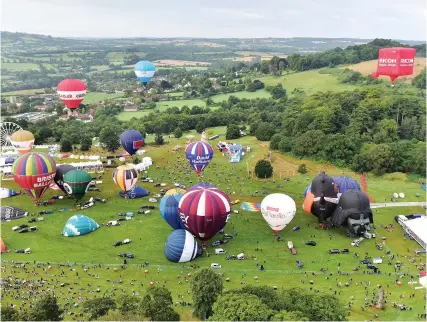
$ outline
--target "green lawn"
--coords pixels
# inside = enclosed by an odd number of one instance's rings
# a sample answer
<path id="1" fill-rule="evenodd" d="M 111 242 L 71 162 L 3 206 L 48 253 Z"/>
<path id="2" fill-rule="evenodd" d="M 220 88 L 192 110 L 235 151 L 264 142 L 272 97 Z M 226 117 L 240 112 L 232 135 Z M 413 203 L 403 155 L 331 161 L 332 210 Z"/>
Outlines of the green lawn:
<path id="1" fill-rule="evenodd" d="M 114 93 L 112 94 L 100 92 L 88 92 L 85 97 L 83 103 L 86 104 L 98 102 L 103 100 L 110 99 L 119 98 L 123 96 L 123 93 Z"/>
<path id="2" fill-rule="evenodd" d="M 94 65 L 96 66 L 91 66 L 91 69 L 98 71 L 102 71 L 110 69 L 109 68 L 109 66 L 107 65 Z"/>
<path id="3" fill-rule="evenodd" d="M 178 181 L 188 187 L 200 181 L 210 182 L 228 194 L 232 200 L 260 202 L 266 193 L 281 192 L 289 195 L 297 202 L 297 214 L 291 223 L 280 234 L 282 242 L 274 241 L 271 230 L 259 213 L 242 211 L 239 204 L 232 207 L 240 213 L 231 215 L 224 232 L 232 234 L 233 228 L 237 234 L 228 244 L 221 246 L 230 254 L 244 253 L 251 259 L 240 261 L 226 261 L 224 255 L 197 258 L 193 263 L 201 267 L 208 267 L 212 263 L 221 263 L 225 289 L 241 287 L 242 276 L 246 283 L 286 288 L 297 286 L 309 290 L 308 280 L 314 280 L 314 288 L 326 293 L 340 292 L 339 296 L 345 305 L 351 296 L 355 297 L 349 320 L 373 320 L 375 309 L 359 310 L 364 301 L 365 284 L 361 281 L 370 281 L 369 294 L 378 283 L 392 293 L 387 299 L 389 304 L 376 320 L 417 320 L 417 314 L 424 312 L 422 299 L 426 290 L 415 290 L 408 285 L 410 275 L 416 275 L 416 269 L 404 255 L 413 255 L 415 249 L 420 248 L 416 242 L 402 239 L 402 229 L 397 226 L 392 233 L 380 227 L 394 222 L 393 216 L 420 212 L 423 208 L 399 208 L 381 209 L 374 214 L 378 243 L 382 236 L 387 237 L 386 245 L 403 263 L 402 271 L 408 274 L 400 279 L 403 284 L 400 288 L 394 284 L 395 277 L 393 267 L 384 263 L 379 265 L 382 275 L 363 274 L 364 268 L 356 272 L 352 271 L 360 262 L 351 255 L 356 251 L 362 255 L 367 251 L 371 257 L 385 256 L 385 250 L 381 251 L 375 247 L 375 240 L 365 240 L 358 249 L 350 246 L 351 239 L 346 237 L 344 229 L 317 230 L 317 218 L 302 211 L 303 191 L 314 176 L 323 168 L 331 175 L 347 174 L 359 180 L 359 176 L 348 170 L 304 160 L 299 160 L 275 153 L 273 157 L 275 180 L 255 180 L 247 177 L 247 162 L 251 167 L 255 160 L 264 157 L 268 150 L 268 143 L 259 142 L 253 137 L 244 137 L 233 141 L 252 148 L 239 164 L 232 164 L 215 149 L 213 159 L 200 178 L 188 167 L 183 151 L 171 152 L 172 148 L 178 144 L 184 148 L 187 134 L 192 134 L 197 141 L 200 134 L 191 131 L 179 139 L 164 137 L 168 144 L 162 147 L 148 146 L 144 148 L 155 163 L 145 174 L 154 179 L 154 183 L 138 183 L 155 195 L 161 188 L 155 187 L 155 183 L 165 183 L 169 186 Z M 125 200 L 118 196 L 119 190 L 112 181 L 112 169 L 105 170 L 99 192 L 88 192 L 83 200 L 97 196 L 108 199 L 107 204 L 96 204 L 93 208 L 77 211 L 73 201 L 65 198 L 48 207 L 34 207 L 30 198 L 25 195 L 1 200 L 3 205 L 14 205 L 32 213 L 47 209 L 55 209 L 54 215 L 44 215 L 44 222 L 36 222 L 37 232 L 21 234 L 11 231 L 13 226 L 27 223 L 28 218 L 2 223 L 2 237 L 7 247 L 12 250 L 30 247 L 33 253 L 28 255 L 11 253 L 2 254 L 2 265 L 7 265 L 4 274 L 9 276 L 12 266 L 4 261 L 29 261 L 27 268 L 32 271 L 32 261 L 50 262 L 53 267 L 51 273 L 58 282 L 78 283 L 74 288 L 85 298 L 94 294 L 87 292 L 100 284 L 101 294 L 112 291 L 113 281 L 123 280 L 121 287 L 128 295 L 134 290 L 143 294 L 151 281 L 167 287 L 172 293 L 174 302 L 178 300 L 178 294 L 184 294 L 184 301 L 191 302 L 191 295 L 186 294 L 189 283 L 178 283 L 177 275 L 183 276 L 194 271 L 188 263 L 176 264 L 168 262 L 164 256 L 164 243 L 172 230 L 162 219 L 157 209 L 149 215 L 135 215 L 133 220 L 123 222 L 117 227 L 103 227 L 87 235 L 71 238 L 61 236 L 61 232 L 68 218 L 77 213 L 86 214 L 102 225 L 117 218 L 117 212 L 137 211 L 140 206 L 150 204 L 147 197 L 141 199 Z M 368 193 L 378 201 L 388 198 L 396 191 L 405 191 L 407 201 L 417 201 L 416 193 L 424 193 L 419 184 L 403 181 L 391 181 L 368 177 Z M 116 273 L 103 267 L 84 272 L 81 265 L 57 268 L 56 262 L 69 263 L 103 264 L 117 267 L 123 260 L 116 255 L 120 252 L 132 252 L 136 257 L 127 261 L 132 265 Z M 225 140 L 225 126 L 206 130 L 208 137 L 218 133 L 222 136 L 211 142 L 214 147 L 219 140 Z M 401 311 L 399 317 L 390 305 L 393 300 L 413 307 L 413 311 Z M 350 248 L 351 254 L 327 255 L 329 248 Z M 191 307 L 174 307 L 184 320 L 189 320 Z M 307 164 L 308 174 L 304 177 L 293 171 L 302 162 Z M 14 268 L 13 276 L 31 279 L 35 278 L 22 269 Z M 111 243 L 130 237 L 133 243 L 114 248 Z M 10 293 L 2 292 L 2 303 L 23 303 L 12 299 Z M 295 257 L 286 249 L 287 240 L 292 240 L 298 253 Z M 279 180 L 279 172 L 290 169 L 290 181 Z M 336 288 L 337 281 L 346 283 L 351 277 L 354 283 L 349 287 Z M 19 189 L 13 181 L 1 181 L 4 187 Z M 49 189 L 41 199 L 46 200 L 54 194 L 63 194 Z M 298 270 L 295 263 L 297 259 L 304 261 L 304 269 Z M 304 242 L 311 239 L 319 244 L 315 247 L 306 246 Z M 265 266 L 266 272 L 257 271 L 257 260 Z M 151 266 L 143 268 L 134 264 L 142 264 L 147 260 Z M 337 275 L 338 266 L 341 272 L 349 272 L 351 276 Z M 214 251 L 209 241 L 207 250 L 211 255 Z M 327 274 L 319 272 L 322 267 L 328 268 Z M 302 228 L 297 231 L 291 231 L 296 224 Z M 416 298 L 410 299 L 408 294 L 416 292 Z M 39 268 L 38 280 L 45 273 Z M 152 142 L 154 135 L 148 135 L 147 141 Z M 405 300 L 399 300 L 399 294 L 405 294 Z M 92 274 L 99 274 L 99 279 L 92 278 Z M 135 286 L 130 286 L 131 280 L 136 280 Z M 66 276 L 59 277 L 62 269 Z M 304 272 L 311 275 L 304 279 Z M 148 275 L 144 275 L 144 269 L 148 269 Z M 65 295 L 59 295 L 61 303 Z M 77 313 L 80 308 L 71 308 Z M 310 272 L 316 272 L 317 276 L 312 276 Z M 419 258 L 425 262 L 425 255 Z M 224 278 L 231 278 L 227 284 Z M 67 160 L 57 160 L 59 164 Z M 263 251 L 256 251 L 257 246 Z M 325 279 L 332 272 L 332 277 Z"/>
<path id="4" fill-rule="evenodd" d="M 185 92 L 176 92 L 172 93 L 168 93 L 166 94 L 172 97 L 179 97 L 183 96 L 183 93 Z"/>
<path id="5" fill-rule="evenodd" d="M 255 92 L 250 92 L 244 91 L 231 93 L 221 94 L 216 95 L 211 97 L 212 98 L 214 102 L 221 102 L 228 99 L 231 96 L 235 96 L 240 99 L 246 98 L 247 99 L 264 98 L 268 98 L 271 96 L 270 93 L 263 89 L 264 90 L 259 90 Z"/>
<path id="6" fill-rule="evenodd" d="M 165 108 L 171 107 L 175 107 L 175 106 L 180 108 L 186 105 L 190 108 L 194 106 L 206 107 L 206 103 L 200 99 L 190 99 L 188 100 L 184 100 L 168 101 L 164 101 L 156 102 L 156 108 L 160 110 L 167 109 Z"/>
<path id="7" fill-rule="evenodd" d="M 123 121 L 127 121 L 133 118 L 133 117 L 140 118 L 147 115 L 151 112 L 153 112 L 153 110 L 151 109 L 146 109 L 148 110 L 143 110 L 135 112 L 123 112 L 119 113 L 116 117 L 120 120 Z"/>
<path id="8" fill-rule="evenodd" d="M 338 78 L 332 75 L 328 74 L 321 74 L 317 69 L 308 71 L 290 74 L 282 76 L 268 76 L 259 78 L 266 86 L 271 85 L 275 85 L 281 83 L 287 90 L 289 94 L 296 88 L 302 89 L 309 93 L 313 93 L 319 91 L 336 91 L 351 90 L 357 87 L 353 85 L 339 83 Z"/>
<path id="9" fill-rule="evenodd" d="M 9 63 L 3 63 L 1 64 L 1 68 L 2 70 L 17 71 L 38 70 L 39 70 L 39 66 L 37 64 L 31 63 L 11 63 L 7 62 Z"/>
<path id="10" fill-rule="evenodd" d="M 44 93 L 44 88 L 40 88 L 42 89 L 33 89 L 23 90 L 8 92 L 2 92 L 1 95 L 3 96 L 7 96 L 30 95 L 38 93 Z"/>

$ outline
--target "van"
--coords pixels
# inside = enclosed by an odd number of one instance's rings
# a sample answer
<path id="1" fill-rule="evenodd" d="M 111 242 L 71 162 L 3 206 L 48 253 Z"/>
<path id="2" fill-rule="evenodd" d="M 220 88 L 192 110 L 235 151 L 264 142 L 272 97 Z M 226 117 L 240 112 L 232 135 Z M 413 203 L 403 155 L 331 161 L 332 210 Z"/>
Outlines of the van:
<path id="1" fill-rule="evenodd" d="M 31 249 L 30 248 L 26 248 L 28 249 L 25 249 L 24 253 L 25 251 L 25 254 L 30 254 L 31 253 Z"/>
<path id="2" fill-rule="evenodd" d="M 244 253 L 241 253 L 237 255 L 237 259 L 242 260 L 244 259 Z"/>
<path id="3" fill-rule="evenodd" d="M 119 221 L 109 221 L 107 225 L 110 226 L 116 226 L 121 225 L 117 222 Z"/>
<path id="4" fill-rule="evenodd" d="M 216 263 L 212 263 L 211 266 L 211 268 L 216 269 L 220 269 L 222 266 Z"/>
<path id="5" fill-rule="evenodd" d="M 221 254 L 226 254 L 226 251 L 225 250 L 221 248 L 217 248 L 216 250 L 215 248 L 215 253 L 216 255 Z"/>
<path id="6" fill-rule="evenodd" d="M 372 238 L 372 234 L 371 234 L 367 232 L 365 232 L 364 235 L 365 238 L 370 239 Z"/>

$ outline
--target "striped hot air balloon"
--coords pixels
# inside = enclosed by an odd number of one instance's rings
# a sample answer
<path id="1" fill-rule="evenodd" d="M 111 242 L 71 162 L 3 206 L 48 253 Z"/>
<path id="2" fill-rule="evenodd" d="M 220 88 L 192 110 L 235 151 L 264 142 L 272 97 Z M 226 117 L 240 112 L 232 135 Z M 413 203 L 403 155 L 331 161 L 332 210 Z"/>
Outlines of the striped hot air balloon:
<path id="1" fill-rule="evenodd" d="M 199 175 L 210 162 L 213 157 L 213 149 L 211 145 L 204 142 L 199 141 L 191 143 L 187 146 L 185 151 L 186 157 L 191 166 L 197 173 Z"/>
<path id="2" fill-rule="evenodd" d="M 166 195 L 160 200 L 159 210 L 162 217 L 172 228 L 177 229 L 185 229 L 184 225 L 180 218 L 178 207 L 180 199 L 182 198 L 183 194 L 179 193 L 180 194 L 172 194 Z"/>
<path id="3" fill-rule="evenodd" d="M 60 98 L 69 109 L 73 110 L 79 107 L 80 103 L 82 102 L 86 95 L 87 89 L 86 85 L 81 81 L 77 79 L 65 79 L 58 84 L 57 88 L 57 92 Z"/>
<path id="4" fill-rule="evenodd" d="M 166 192 L 164 196 L 173 195 L 184 194 L 186 191 L 184 189 L 178 188 L 172 188 L 174 189 L 170 189 L 167 191 Z"/>
<path id="5" fill-rule="evenodd" d="M 31 132 L 24 130 L 18 130 L 11 135 L 10 140 L 11 143 L 21 155 L 29 152 L 32 148 L 35 140 L 34 136 Z"/>
<path id="6" fill-rule="evenodd" d="M 154 75 L 155 71 L 155 65 L 152 63 L 148 61 L 140 61 L 134 66 L 134 70 L 135 74 L 140 82 L 141 82 L 145 85 L 151 80 Z"/>
<path id="7" fill-rule="evenodd" d="M 117 186 L 123 190 L 124 192 L 128 192 L 129 191 L 134 187 L 137 182 L 138 178 L 138 174 L 137 171 L 133 165 L 129 164 L 125 165 L 123 165 L 116 168 L 113 173 L 113 179 Z"/>
<path id="8" fill-rule="evenodd" d="M 189 231 L 199 239 L 203 241 L 208 240 L 214 236 L 224 227 L 228 220 L 231 209 L 231 203 L 229 197 L 222 191 L 215 187 L 210 187 L 208 188 L 202 187 L 190 188 L 181 198 L 178 206 L 181 219 L 188 231 Z"/>
<path id="9" fill-rule="evenodd" d="M 195 258 L 201 254 L 201 250 L 197 242 L 192 234 L 187 231 L 183 229 L 178 229 L 170 234 L 165 244 L 164 251 L 166 257 L 169 261 L 178 263 L 190 261 Z"/>
<path id="10" fill-rule="evenodd" d="M 56 164 L 52 157 L 45 153 L 26 153 L 15 160 L 12 166 L 12 172 L 15 182 L 17 182 L 20 187 L 23 188 L 32 199 L 37 202 L 43 194 L 49 187 L 55 176 L 56 170 Z"/>

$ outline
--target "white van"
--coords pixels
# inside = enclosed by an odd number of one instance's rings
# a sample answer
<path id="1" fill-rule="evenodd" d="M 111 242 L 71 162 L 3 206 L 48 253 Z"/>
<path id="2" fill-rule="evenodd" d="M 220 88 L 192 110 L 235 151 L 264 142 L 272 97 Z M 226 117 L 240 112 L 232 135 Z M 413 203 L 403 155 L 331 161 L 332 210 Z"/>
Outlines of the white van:
<path id="1" fill-rule="evenodd" d="M 216 263 L 212 263 L 211 266 L 211 268 L 216 269 L 220 269 L 222 266 Z"/>
<path id="2" fill-rule="evenodd" d="M 31 249 L 30 248 L 26 248 L 28 249 L 25 249 L 24 253 L 25 251 L 25 254 L 30 254 L 31 253 Z"/>
<path id="3" fill-rule="evenodd" d="M 237 255 L 237 259 L 239 260 L 243 260 L 244 258 L 244 253 L 241 253 Z"/>
<path id="4" fill-rule="evenodd" d="M 107 225 L 110 226 L 116 226 L 120 225 L 118 221 L 109 221 Z"/>
<path id="5" fill-rule="evenodd" d="M 226 251 L 225 250 L 221 248 L 217 248 L 216 250 L 215 248 L 215 253 L 216 255 L 221 254 L 226 254 Z"/>

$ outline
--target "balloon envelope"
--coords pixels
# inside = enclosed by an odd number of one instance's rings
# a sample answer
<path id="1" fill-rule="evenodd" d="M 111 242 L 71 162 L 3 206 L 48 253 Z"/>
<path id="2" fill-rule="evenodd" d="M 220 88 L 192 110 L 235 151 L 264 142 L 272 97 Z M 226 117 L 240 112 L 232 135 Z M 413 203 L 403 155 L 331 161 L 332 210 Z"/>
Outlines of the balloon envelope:
<path id="1" fill-rule="evenodd" d="M 86 85 L 81 81 L 77 79 L 65 79 L 58 84 L 57 88 L 57 92 L 60 98 L 68 108 L 73 109 L 71 110 L 78 108 L 81 103 L 86 95 L 87 89 Z"/>
<path id="2" fill-rule="evenodd" d="M 31 132 L 24 130 L 18 130 L 11 135 L 10 140 L 11 143 L 21 155 L 29 152 L 32 148 L 35 140 L 34 136 Z"/>
<path id="3" fill-rule="evenodd" d="M 203 171 L 205 167 L 209 164 L 213 157 L 213 149 L 211 145 L 204 142 L 198 141 L 189 144 L 186 148 L 185 154 L 188 161 L 193 169 L 199 174 Z"/>
<path id="4" fill-rule="evenodd" d="M 185 226 L 180 217 L 179 212 L 178 206 L 183 194 L 172 194 L 170 195 L 166 195 L 160 200 L 159 210 L 162 217 L 172 228 L 177 229 L 185 229 Z"/>
<path id="5" fill-rule="evenodd" d="M 81 170 L 71 170 L 64 175 L 64 179 L 63 184 L 65 190 L 72 198 L 76 200 L 80 200 L 86 193 L 92 180 L 92 176 L 85 171 Z"/>
<path id="6" fill-rule="evenodd" d="M 26 191 L 26 192 L 33 200 L 38 201 L 43 194 L 49 187 L 50 183 L 52 182 L 56 172 L 56 164 L 53 158 L 49 155 L 45 153 L 31 153 L 31 152 L 23 155 L 16 159 L 12 166 L 12 172 L 15 182 Z"/>
<path id="7" fill-rule="evenodd" d="M 144 84 L 146 84 L 151 80 L 154 75 L 155 71 L 155 65 L 152 63 L 148 61 L 140 61 L 134 66 L 134 70 L 136 77 L 137 75 L 138 80 Z"/>
<path id="8" fill-rule="evenodd" d="M 122 191 L 119 193 L 122 198 L 128 197 L 126 198 L 132 199 L 141 198 L 145 196 L 149 195 L 149 191 L 137 185 L 135 185 L 132 189 L 127 192 L 127 193 L 122 190 Z"/>
<path id="9" fill-rule="evenodd" d="M 57 170 L 54 179 L 54 181 L 59 188 L 65 193 L 67 193 L 63 185 L 64 175 L 70 171 L 77 169 L 73 166 L 68 164 L 60 164 L 58 165 L 57 166 Z"/>
<path id="10" fill-rule="evenodd" d="M 172 195 L 183 194 L 186 192 L 184 189 L 178 188 L 172 188 L 174 189 L 170 189 L 167 191 L 166 192 L 164 196 Z"/>
<path id="11" fill-rule="evenodd" d="M 124 192 L 128 192 L 129 191 L 134 187 L 137 182 L 138 178 L 138 174 L 137 171 L 133 165 L 127 164 L 128 165 L 123 165 L 116 168 L 113 173 L 113 179 L 117 186 L 123 190 Z"/>
<path id="12" fill-rule="evenodd" d="M 127 130 L 120 135 L 120 142 L 123 147 L 130 155 L 134 155 L 138 149 L 144 145 L 144 140 L 143 136 L 139 131 L 133 130 Z"/>
<path id="13" fill-rule="evenodd" d="M 292 198 L 285 194 L 279 193 L 275 193 L 267 196 L 262 200 L 261 205 L 261 212 L 264 218 L 268 224 L 273 230 L 276 233 L 284 229 L 294 217 L 296 212 L 296 206 L 295 202 Z"/>
<path id="14" fill-rule="evenodd" d="M 191 188 L 181 197 L 179 204 L 179 208 L 181 219 L 184 223 L 186 228 L 199 239 L 204 241 L 208 240 L 217 234 L 226 224 L 231 210 L 231 203 L 229 197 L 222 191 L 215 187 L 207 188 L 199 187 L 197 188 Z"/>
<path id="15" fill-rule="evenodd" d="M 71 217 L 69 219 L 65 225 L 63 230 L 62 235 L 66 237 L 72 237 L 79 236 L 90 233 L 99 228 L 99 225 L 92 219 L 84 215 L 79 214 Z"/>
<path id="16" fill-rule="evenodd" d="M 396 47 L 391 48 L 385 48 L 379 49 L 378 56 L 377 71 L 370 75 L 374 78 L 378 77 L 382 75 L 389 76 L 392 82 L 393 83 L 397 77 L 402 76 L 409 75 L 413 74 L 414 64 L 416 52 L 416 48 Z"/>
<path id="17" fill-rule="evenodd" d="M 344 193 L 348 190 L 352 189 L 353 190 L 361 190 L 360 186 L 357 181 L 350 177 L 342 176 L 337 176 L 333 178 L 334 182 L 338 189 L 339 193 L 343 194 Z"/>
<path id="18" fill-rule="evenodd" d="M 165 244 L 164 251 L 166 257 L 169 261 L 174 262 L 186 262 L 190 261 L 200 255 L 201 251 L 199 246 L 196 240 L 192 234 L 187 231 L 183 229 L 178 229 L 170 234 Z"/>

